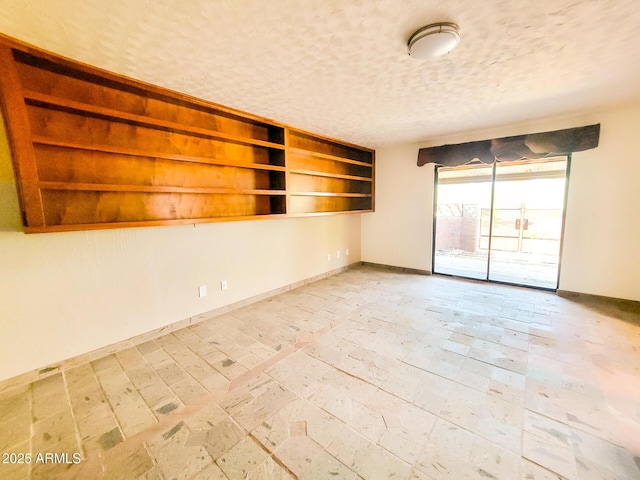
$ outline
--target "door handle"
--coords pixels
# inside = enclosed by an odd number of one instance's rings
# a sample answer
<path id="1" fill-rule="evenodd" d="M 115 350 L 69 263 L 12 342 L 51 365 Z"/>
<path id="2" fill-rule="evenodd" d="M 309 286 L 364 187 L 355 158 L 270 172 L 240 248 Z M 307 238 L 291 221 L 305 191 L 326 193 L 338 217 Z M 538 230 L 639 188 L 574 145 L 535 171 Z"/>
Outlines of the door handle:
<path id="1" fill-rule="evenodd" d="M 517 230 L 521 229 L 520 228 L 521 223 L 520 219 L 516 219 L 515 222 L 515 227 L 513 227 Z"/>
<path id="2" fill-rule="evenodd" d="M 528 219 L 524 219 L 523 222 L 523 230 L 528 230 L 529 221 Z"/>

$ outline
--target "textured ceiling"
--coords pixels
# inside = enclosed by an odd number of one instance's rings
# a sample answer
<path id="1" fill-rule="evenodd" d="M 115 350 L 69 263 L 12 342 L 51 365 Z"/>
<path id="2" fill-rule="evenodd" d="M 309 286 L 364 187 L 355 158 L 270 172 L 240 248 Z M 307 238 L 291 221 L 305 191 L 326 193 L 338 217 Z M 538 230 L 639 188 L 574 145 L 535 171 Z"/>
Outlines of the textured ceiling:
<path id="1" fill-rule="evenodd" d="M 175 0 L 0 0 L 0 32 L 38 46 L 103 68 L 318 133 L 369 146 L 378 146 L 431 139 L 445 134 L 594 109 L 640 97 L 640 9 L 637 0 Z M 417 28 L 436 21 L 452 21 L 460 24 L 462 40 L 457 50 L 439 60 L 417 61 L 406 54 L 406 41 Z"/>

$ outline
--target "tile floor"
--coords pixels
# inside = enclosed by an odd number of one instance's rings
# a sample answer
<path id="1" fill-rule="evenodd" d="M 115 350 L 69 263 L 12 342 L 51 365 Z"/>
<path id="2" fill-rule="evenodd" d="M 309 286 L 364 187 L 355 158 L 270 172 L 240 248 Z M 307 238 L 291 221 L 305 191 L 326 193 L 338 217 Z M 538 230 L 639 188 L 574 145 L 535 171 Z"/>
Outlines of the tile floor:
<path id="1" fill-rule="evenodd" d="M 0 395 L 0 479 L 358 479 L 605 480 L 640 479 L 640 312 L 624 304 L 571 300 L 546 292 L 451 279 L 404 274 L 362 266 L 217 317 Z M 32 463 L 16 463 L 29 455 Z"/>

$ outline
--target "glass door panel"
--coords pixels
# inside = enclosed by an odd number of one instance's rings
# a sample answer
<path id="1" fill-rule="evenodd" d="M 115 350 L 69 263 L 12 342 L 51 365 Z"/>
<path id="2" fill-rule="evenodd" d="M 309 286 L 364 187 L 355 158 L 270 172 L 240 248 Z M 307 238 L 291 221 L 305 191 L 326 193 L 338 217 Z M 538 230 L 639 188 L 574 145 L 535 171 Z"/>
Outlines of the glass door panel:
<path id="1" fill-rule="evenodd" d="M 554 161 L 536 162 L 513 162 L 497 163 L 496 168 L 494 190 L 493 226 L 490 245 L 489 280 L 555 289 L 557 285 L 565 189 L 566 158 L 561 158 Z"/>
<path id="2" fill-rule="evenodd" d="M 486 280 L 488 269 L 488 251 L 483 242 L 488 242 L 488 211 L 490 214 L 493 166 L 482 165 L 439 169 L 438 174 L 436 217 L 436 228 L 433 272 Z"/>

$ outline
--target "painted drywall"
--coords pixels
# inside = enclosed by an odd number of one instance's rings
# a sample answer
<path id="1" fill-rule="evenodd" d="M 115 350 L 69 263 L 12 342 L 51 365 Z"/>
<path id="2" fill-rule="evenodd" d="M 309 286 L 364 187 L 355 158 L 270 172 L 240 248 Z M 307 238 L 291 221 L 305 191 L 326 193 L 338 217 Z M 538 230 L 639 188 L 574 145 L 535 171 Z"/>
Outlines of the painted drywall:
<path id="1" fill-rule="evenodd" d="M 414 144 L 379 149 L 376 154 L 377 167 L 376 182 L 376 212 L 364 215 L 362 221 L 362 261 L 430 270 L 433 215 L 433 169 L 431 165 L 418 168 L 416 164 L 419 148 L 592 124 L 601 123 L 600 145 L 597 149 L 573 154 L 559 289 L 640 301 L 640 221 L 640 187 L 640 161 L 637 148 L 637 127 L 640 123 L 640 102 L 614 108 L 577 115 L 532 121 L 527 123 L 481 131 L 464 133 Z"/>
<path id="2" fill-rule="evenodd" d="M 375 202 L 375 213 L 363 214 L 362 229 L 362 249 L 363 261 L 422 270 L 431 271 L 431 251 L 433 190 L 433 168 L 429 166 L 420 169 L 416 168 L 417 146 L 413 145 L 376 149 Z"/>
<path id="3" fill-rule="evenodd" d="M 360 261 L 360 215 L 346 215 L 177 226 L 25 235 L 21 230 L 17 195 L 4 128 L 0 129 L 0 380 L 112 344 L 207 311 L 327 272 L 347 264 Z M 201 298 L 197 297 L 200 284 L 208 286 L 208 296 Z M 228 290 L 220 291 L 220 282 L 223 278 L 228 281 Z"/>

